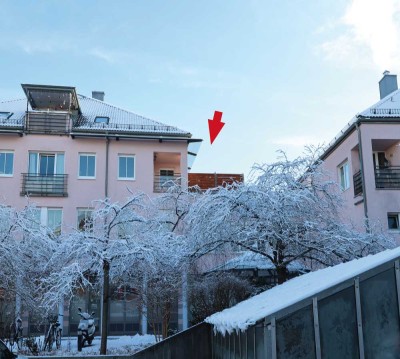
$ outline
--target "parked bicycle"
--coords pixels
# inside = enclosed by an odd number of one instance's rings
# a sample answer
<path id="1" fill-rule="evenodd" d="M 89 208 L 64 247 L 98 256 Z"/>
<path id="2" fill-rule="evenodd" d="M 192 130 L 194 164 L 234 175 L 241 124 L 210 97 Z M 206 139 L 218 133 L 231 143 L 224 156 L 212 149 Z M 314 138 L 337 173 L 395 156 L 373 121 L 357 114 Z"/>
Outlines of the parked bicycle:
<path id="1" fill-rule="evenodd" d="M 10 330 L 9 343 L 11 350 L 16 343 L 18 350 L 20 350 L 22 345 L 22 340 L 23 336 L 22 335 L 23 329 L 22 324 L 22 320 L 18 317 L 16 321 L 10 325 Z"/>
<path id="2" fill-rule="evenodd" d="M 50 324 L 49 329 L 45 337 L 43 345 L 43 351 L 47 350 L 51 351 L 55 342 L 56 346 L 56 349 L 60 349 L 61 345 L 62 329 L 58 320 L 54 319 L 56 320 L 51 321 Z"/>

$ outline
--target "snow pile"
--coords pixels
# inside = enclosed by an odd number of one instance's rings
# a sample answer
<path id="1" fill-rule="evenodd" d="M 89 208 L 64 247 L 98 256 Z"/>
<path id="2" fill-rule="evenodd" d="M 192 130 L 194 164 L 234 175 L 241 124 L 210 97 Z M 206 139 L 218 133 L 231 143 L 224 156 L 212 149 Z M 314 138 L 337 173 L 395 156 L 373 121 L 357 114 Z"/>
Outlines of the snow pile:
<path id="1" fill-rule="evenodd" d="M 221 270 L 250 270 L 254 269 L 263 270 L 274 270 L 275 266 L 264 256 L 258 253 L 251 252 L 249 251 L 245 251 L 239 256 L 229 260 L 223 264 L 219 266 L 212 269 L 212 271 Z M 287 265 L 289 272 L 296 272 L 304 270 L 304 266 L 297 262 L 293 261 Z"/>
<path id="2" fill-rule="evenodd" d="M 297 277 L 281 285 L 275 287 L 238 304 L 235 306 L 214 314 L 205 319 L 205 322 L 212 324 L 215 330 L 223 334 L 241 330 L 245 331 L 249 326 L 253 325 L 258 321 L 266 317 L 297 302 L 315 295 L 322 291 L 338 284 L 344 281 L 355 277 L 366 271 L 385 263 L 400 257 L 400 247 L 398 248 L 384 251 L 375 255 L 371 255 L 363 258 L 323 269 Z"/>

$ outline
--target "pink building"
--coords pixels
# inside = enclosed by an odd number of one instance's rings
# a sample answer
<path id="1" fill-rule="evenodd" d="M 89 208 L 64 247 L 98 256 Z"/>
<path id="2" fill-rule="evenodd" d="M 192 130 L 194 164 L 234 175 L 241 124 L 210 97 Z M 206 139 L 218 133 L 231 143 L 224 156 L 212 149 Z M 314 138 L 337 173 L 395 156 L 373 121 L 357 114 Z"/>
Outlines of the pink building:
<path id="1" fill-rule="evenodd" d="M 92 92 L 93 98 L 76 94 L 75 87 L 30 85 L 24 83 L 23 88 L 26 98 L 0 102 L 0 201 L 19 210 L 28 204 L 26 196 L 39 208 L 37 214 L 42 224 L 51 227 L 55 231 L 68 231 L 82 225 L 92 209 L 94 200 L 107 197 L 114 201 L 124 201 L 129 195 L 128 189 L 139 190 L 154 195 L 165 190 L 164 184 L 169 180 L 181 178 L 187 183 L 188 172 L 195 155 L 190 147 L 201 139 L 193 139 L 189 132 L 157 122 L 103 102 L 104 92 Z M 115 300 L 111 302 L 110 333 L 138 332 L 140 319 L 137 308 L 128 306 L 127 301 Z M 78 305 L 100 314 L 99 301 L 88 294 L 72 303 L 71 315 L 65 307 L 64 318 L 64 334 L 73 333 L 79 320 L 73 316 Z M 186 326 L 180 319 L 180 326 Z"/>
<path id="2" fill-rule="evenodd" d="M 400 239 L 400 223 L 399 219 L 400 209 L 400 92 L 397 85 L 397 77 L 386 71 L 379 83 L 380 95 L 381 100 L 372 106 L 356 115 L 333 141 L 329 145 L 322 157 L 325 162 L 325 167 L 337 180 L 343 192 L 346 204 L 346 211 L 342 216 L 350 220 L 361 229 L 365 230 L 365 217 L 371 225 L 380 226 Z"/>

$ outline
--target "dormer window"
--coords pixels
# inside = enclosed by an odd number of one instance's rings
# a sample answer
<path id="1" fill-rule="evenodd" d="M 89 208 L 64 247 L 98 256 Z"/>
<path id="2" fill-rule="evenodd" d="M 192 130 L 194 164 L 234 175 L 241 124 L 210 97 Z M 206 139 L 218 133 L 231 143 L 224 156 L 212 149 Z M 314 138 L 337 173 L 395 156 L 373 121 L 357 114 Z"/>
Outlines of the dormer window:
<path id="1" fill-rule="evenodd" d="M 5 119 L 9 119 L 13 114 L 12 112 L 0 112 L 0 119 L 4 120 Z"/>
<path id="2" fill-rule="evenodd" d="M 96 116 L 95 119 L 95 121 L 93 122 L 97 123 L 101 123 L 108 124 L 109 122 L 109 117 L 101 116 Z"/>

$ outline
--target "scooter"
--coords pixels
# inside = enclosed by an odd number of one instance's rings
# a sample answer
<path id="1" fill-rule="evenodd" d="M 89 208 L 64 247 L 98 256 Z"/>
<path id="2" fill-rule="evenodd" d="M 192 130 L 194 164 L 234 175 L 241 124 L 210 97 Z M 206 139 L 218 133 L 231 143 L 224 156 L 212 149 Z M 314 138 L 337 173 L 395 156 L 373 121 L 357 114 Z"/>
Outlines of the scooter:
<path id="1" fill-rule="evenodd" d="M 81 318 L 78 327 L 78 334 L 77 343 L 78 351 L 82 351 L 82 348 L 86 341 L 90 346 L 94 338 L 96 327 L 95 329 L 94 318 L 95 313 L 93 311 L 91 315 L 90 314 L 86 312 L 82 312 L 82 310 L 79 306 L 78 310 L 78 314 L 79 314 Z"/>

